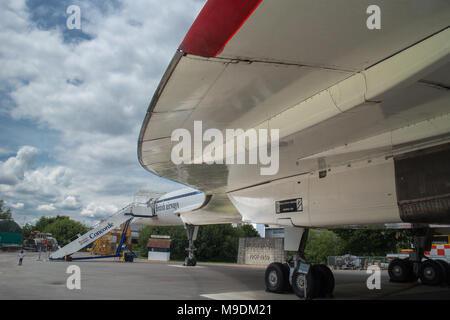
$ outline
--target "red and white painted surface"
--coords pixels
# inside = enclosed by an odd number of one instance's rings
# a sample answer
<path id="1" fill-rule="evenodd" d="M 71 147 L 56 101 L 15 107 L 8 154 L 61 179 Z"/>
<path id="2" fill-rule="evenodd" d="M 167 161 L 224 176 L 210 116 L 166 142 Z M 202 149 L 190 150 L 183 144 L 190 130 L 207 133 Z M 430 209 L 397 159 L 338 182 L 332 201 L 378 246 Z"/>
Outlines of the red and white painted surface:
<path id="1" fill-rule="evenodd" d="M 426 251 L 425 254 L 427 256 L 436 256 L 445 257 L 448 259 L 450 259 L 450 244 L 438 244 L 436 245 L 432 245 L 431 251 Z"/>

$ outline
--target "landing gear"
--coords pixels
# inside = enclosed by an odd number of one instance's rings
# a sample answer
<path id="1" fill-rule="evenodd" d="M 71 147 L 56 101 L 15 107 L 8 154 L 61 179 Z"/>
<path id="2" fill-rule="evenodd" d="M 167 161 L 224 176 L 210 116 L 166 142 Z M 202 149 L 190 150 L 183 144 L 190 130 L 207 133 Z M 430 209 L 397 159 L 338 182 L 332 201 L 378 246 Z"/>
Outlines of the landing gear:
<path id="1" fill-rule="evenodd" d="M 185 227 L 186 230 L 189 243 L 189 247 L 186 250 L 188 251 L 188 255 L 185 259 L 184 266 L 195 266 L 197 262 L 195 255 L 195 251 L 196 249 L 194 245 L 194 241 L 196 240 L 199 226 L 189 225 L 191 224 L 186 224 Z"/>
<path id="2" fill-rule="evenodd" d="M 447 262 L 440 260 L 432 260 L 425 257 L 425 251 L 431 250 L 432 234 L 431 229 L 427 228 L 418 228 L 413 230 L 413 237 L 414 249 L 409 258 L 403 259 L 398 258 L 391 261 L 388 267 L 388 271 L 391 282 L 413 282 L 419 280 L 426 285 L 434 285 L 449 284 L 450 276 L 450 266 Z"/>
<path id="3" fill-rule="evenodd" d="M 322 281 L 321 279 L 322 285 L 319 294 L 320 297 L 331 297 L 333 293 L 335 285 L 335 280 L 332 271 L 327 266 L 323 264 L 322 264 L 317 265 L 317 266 L 321 275 Z"/>
<path id="4" fill-rule="evenodd" d="M 195 255 L 194 257 L 188 257 L 190 256 L 186 257 L 183 265 L 186 266 L 195 266 L 197 262 Z"/>
<path id="5" fill-rule="evenodd" d="M 276 262 L 269 265 L 266 270 L 265 275 L 266 290 L 270 292 L 280 293 L 284 292 L 293 291 L 299 297 L 303 299 L 312 299 L 320 297 L 326 297 L 331 296 L 334 289 L 334 277 L 331 271 L 327 266 L 320 264 L 316 265 L 312 265 L 305 259 L 304 254 L 309 231 L 308 229 L 298 228 L 291 228 L 296 233 L 288 232 L 285 233 L 285 250 L 292 251 L 289 247 L 292 243 L 297 243 L 297 253 L 285 264 Z M 301 237 L 297 237 L 300 233 Z"/>
<path id="6" fill-rule="evenodd" d="M 419 277 L 422 283 L 428 285 L 438 285 L 444 282 L 446 275 L 446 271 L 442 264 L 437 261 L 433 260 L 427 260 L 422 262 L 420 266 L 419 273 Z"/>
<path id="7" fill-rule="evenodd" d="M 445 275 L 445 279 L 443 279 L 442 284 L 450 286 L 450 263 L 445 262 L 447 261 L 440 260 L 436 260 L 436 262 L 441 264 L 442 268 L 445 270 L 444 275 Z"/>
<path id="8" fill-rule="evenodd" d="M 332 297 L 335 285 L 334 277 L 332 271 L 324 264 L 309 265 L 309 270 L 303 269 L 302 265 L 307 266 L 307 262 L 301 262 L 300 259 L 298 263 L 300 266 L 292 273 L 292 289 L 297 296 L 303 299 L 308 299 Z"/>
<path id="9" fill-rule="evenodd" d="M 124 261 L 127 262 L 132 262 L 134 261 L 134 257 L 136 257 L 132 254 L 130 254 L 126 253 L 124 256 Z"/>
<path id="10" fill-rule="evenodd" d="M 283 264 L 278 262 L 274 262 L 269 265 L 266 269 L 265 273 L 265 277 L 266 287 L 268 291 L 280 293 L 290 291 L 290 285 L 289 281 L 290 271 L 289 267 L 285 264 Z"/>
<path id="11" fill-rule="evenodd" d="M 397 259 L 392 260 L 388 267 L 388 272 L 391 282 L 408 282 L 412 281 L 417 280 L 417 276 L 415 274 L 413 270 L 413 263 L 407 259 Z"/>

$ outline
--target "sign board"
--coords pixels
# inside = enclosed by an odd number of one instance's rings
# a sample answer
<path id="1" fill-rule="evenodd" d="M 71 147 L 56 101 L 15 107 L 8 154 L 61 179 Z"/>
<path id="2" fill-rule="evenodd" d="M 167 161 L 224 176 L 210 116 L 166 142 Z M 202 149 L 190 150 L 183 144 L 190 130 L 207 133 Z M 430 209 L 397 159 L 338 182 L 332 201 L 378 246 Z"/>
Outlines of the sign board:
<path id="1" fill-rule="evenodd" d="M 278 201 L 275 202 L 276 212 L 276 214 L 294 212 L 299 212 L 303 211 L 303 203 L 302 198 L 298 198 L 294 199 L 290 199 L 286 200 Z"/>
<path id="2" fill-rule="evenodd" d="M 258 243 L 254 243 L 246 248 L 245 257 L 245 264 L 257 264 L 261 265 L 270 264 L 274 259 L 274 250 L 272 243 L 266 241 L 262 241 Z"/>
<path id="3" fill-rule="evenodd" d="M 262 265 L 267 265 L 273 262 L 285 262 L 283 238 L 274 238 L 270 239 L 266 238 L 254 238 L 240 238 L 239 243 L 238 260 L 237 258 L 239 264 Z"/>

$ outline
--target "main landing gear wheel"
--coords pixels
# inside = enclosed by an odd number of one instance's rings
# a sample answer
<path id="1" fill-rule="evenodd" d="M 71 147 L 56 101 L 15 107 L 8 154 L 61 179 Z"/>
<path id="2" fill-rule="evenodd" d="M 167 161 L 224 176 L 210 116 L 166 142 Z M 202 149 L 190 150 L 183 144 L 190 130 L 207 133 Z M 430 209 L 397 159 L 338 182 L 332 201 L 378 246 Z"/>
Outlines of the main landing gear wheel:
<path id="1" fill-rule="evenodd" d="M 414 271 L 414 262 L 409 260 L 409 258 L 406 258 L 405 261 L 409 264 L 410 268 L 410 273 L 409 277 L 407 281 L 410 282 L 417 282 L 418 278 L 418 274 Z"/>
<path id="2" fill-rule="evenodd" d="M 199 227 L 197 226 L 186 224 L 185 226 L 189 245 L 187 249 L 185 250 L 189 253 L 185 259 L 184 266 L 195 266 L 197 262 L 195 255 L 196 248 L 195 247 L 194 242 L 197 237 L 197 233 Z"/>
<path id="3" fill-rule="evenodd" d="M 279 293 L 284 292 L 289 290 L 289 269 L 284 265 L 280 263 L 276 262 L 271 264 L 266 268 L 265 275 L 265 282 L 267 291 L 272 292 Z"/>
<path id="4" fill-rule="evenodd" d="M 413 266 L 411 262 L 409 260 L 396 258 L 396 259 L 392 260 L 389 265 L 388 268 L 388 272 L 390 279 L 391 282 L 399 282 L 401 283 L 411 281 L 415 278 L 413 270 Z"/>
<path id="5" fill-rule="evenodd" d="M 294 292 L 299 298 L 306 299 L 313 299 L 320 296 L 320 292 L 323 285 L 323 280 L 322 273 L 318 264 L 311 266 L 309 271 L 306 275 L 295 270 L 292 276 L 292 288 Z"/>
<path id="6" fill-rule="evenodd" d="M 445 276 L 444 271 L 445 272 L 441 264 L 433 260 L 427 260 L 423 262 L 422 262 L 420 266 L 419 273 L 419 277 L 422 283 L 428 285 L 439 285 L 444 279 L 445 281 L 444 274 Z"/>
<path id="7" fill-rule="evenodd" d="M 443 266 L 445 270 L 446 280 L 446 281 L 442 283 L 450 286 L 450 264 L 442 260 L 435 260 Z"/>
<path id="8" fill-rule="evenodd" d="M 195 266 L 197 262 L 197 261 L 195 257 L 191 258 L 187 257 L 185 259 L 184 265 L 187 266 Z"/>
<path id="9" fill-rule="evenodd" d="M 322 280 L 321 281 L 321 287 L 319 291 L 319 297 L 331 297 L 334 290 L 335 285 L 335 281 L 334 276 L 332 272 L 327 266 L 323 264 L 318 264 L 317 267 L 321 275 Z"/>
<path id="10" fill-rule="evenodd" d="M 285 278 L 285 290 L 288 292 L 292 292 L 292 287 L 290 283 L 290 267 L 288 263 L 284 263 L 283 265 Z"/>

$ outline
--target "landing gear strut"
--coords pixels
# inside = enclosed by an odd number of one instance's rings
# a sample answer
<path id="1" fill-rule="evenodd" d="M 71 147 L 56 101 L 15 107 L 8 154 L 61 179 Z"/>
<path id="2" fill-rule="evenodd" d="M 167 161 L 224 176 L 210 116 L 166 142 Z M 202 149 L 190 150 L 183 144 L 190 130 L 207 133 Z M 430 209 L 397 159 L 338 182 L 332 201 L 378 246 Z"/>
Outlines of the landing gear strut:
<path id="1" fill-rule="evenodd" d="M 391 282 L 415 282 L 418 278 L 423 284 L 430 285 L 437 285 L 449 283 L 450 277 L 450 265 L 446 262 L 442 260 L 432 260 L 425 257 L 425 251 L 430 251 L 432 243 L 432 230 L 429 228 L 417 228 L 413 230 L 413 239 L 414 249 L 409 258 L 401 259 L 397 258 L 390 262 L 388 270 Z"/>
<path id="2" fill-rule="evenodd" d="M 184 266 L 195 266 L 197 262 L 194 251 L 195 252 L 196 249 L 194 243 L 195 239 L 196 241 L 199 226 L 189 225 L 191 224 L 186 224 L 185 227 L 186 230 L 189 243 L 189 247 L 185 250 L 188 251 L 188 255 L 185 259 Z"/>
<path id="3" fill-rule="evenodd" d="M 326 297 L 331 296 L 334 289 L 334 277 L 331 271 L 327 266 L 322 264 L 312 265 L 306 260 L 304 253 L 308 237 L 309 229 L 305 228 L 292 228 L 296 233 L 301 232 L 301 237 L 297 237 L 297 244 L 298 242 L 297 251 L 287 263 L 283 264 L 276 262 L 269 265 L 266 270 L 265 275 L 266 290 L 270 292 L 274 292 L 278 293 L 292 291 L 299 297 L 303 299 L 312 299 L 320 297 Z M 291 232 L 286 232 L 285 237 L 285 250 L 291 251 L 286 247 L 286 243 L 291 242 L 291 246 L 293 241 Z"/>

